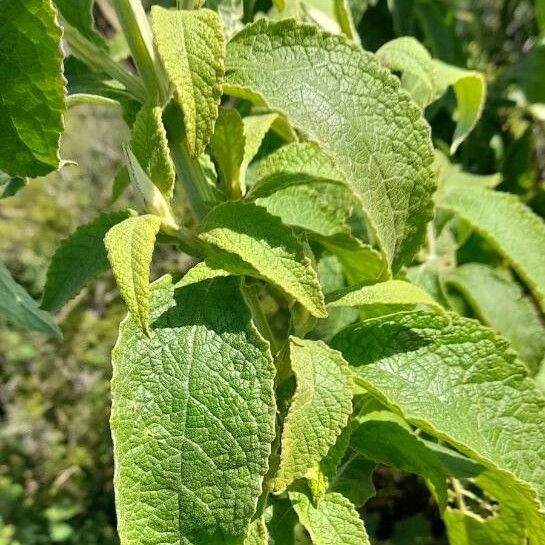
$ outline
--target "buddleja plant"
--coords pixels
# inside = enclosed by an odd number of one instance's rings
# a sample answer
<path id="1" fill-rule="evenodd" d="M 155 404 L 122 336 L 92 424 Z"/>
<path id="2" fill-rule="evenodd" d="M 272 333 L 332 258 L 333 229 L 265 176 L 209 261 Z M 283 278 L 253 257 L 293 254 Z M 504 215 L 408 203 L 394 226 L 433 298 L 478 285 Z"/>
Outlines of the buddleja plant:
<path id="1" fill-rule="evenodd" d="M 342 2 L 277 4 L 268 17 L 256 18 L 252 3 L 220 2 L 207 7 L 187 4 L 145 12 L 139 0 L 111 0 L 132 64 L 115 60 L 91 19 L 92 0 L 0 0 L 0 169 L 4 171 L 4 197 L 24 187 L 25 180 L 64 167 L 58 151 L 65 109 L 81 102 L 118 106 L 132 132 L 125 148 L 126 164 L 113 183 L 116 195 L 131 185 L 135 208 L 102 214 L 63 242 L 52 259 L 40 309 L 2 269 L 0 310 L 18 324 L 44 331 L 58 331 L 47 311 L 54 313 L 110 265 L 128 308 L 113 355 L 112 407 L 117 515 L 121 544 L 248 545 L 359 545 L 370 543 L 358 511 L 374 493 L 371 477 L 378 463 L 422 476 L 435 499 L 452 545 L 545 544 L 545 400 L 534 380 L 545 351 L 541 311 L 545 310 L 545 224 L 515 197 L 494 190 L 498 177 L 464 173 L 449 159 L 479 119 L 486 93 L 483 75 L 437 62 L 414 38 L 394 39 L 374 54 L 361 50 L 348 7 Z M 423 109 L 447 93 L 453 95 L 456 126 L 451 145 L 434 151 Z M 156 244 L 167 244 L 192 257 L 193 267 L 148 282 L 153 251 Z M 456 267 L 456 249 L 477 232 L 499 258 L 499 266 L 474 263 Z M 480 321 L 461 317 L 463 300 Z"/>

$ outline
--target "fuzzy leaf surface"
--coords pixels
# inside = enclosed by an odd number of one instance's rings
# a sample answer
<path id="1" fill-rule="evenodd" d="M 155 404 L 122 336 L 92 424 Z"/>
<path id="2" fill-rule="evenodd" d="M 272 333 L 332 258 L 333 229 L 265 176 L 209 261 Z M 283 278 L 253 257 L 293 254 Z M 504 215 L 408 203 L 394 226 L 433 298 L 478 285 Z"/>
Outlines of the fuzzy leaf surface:
<path id="1" fill-rule="evenodd" d="M 0 109 L 0 132 L 2 139 L 0 150 L 0 170 L 12 176 L 29 177 L 42 176 L 60 167 L 59 147 L 65 109 L 65 83 L 62 72 L 61 30 L 56 21 L 56 13 L 50 0 L 0 0 Z"/>
<path id="2" fill-rule="evenodd" d="M 434 299 L 423 290 L 417 286 L 408 282 L 399 280 L 390 280 L 372 285 L 356 285 L 341 289 L 327 295 L 326 300 L 328 306 L 335 307 L 381 305 L 426 305 L 432 307 L 440 313 L 445 311 Z"/>
<path id="3" fill-rule="evenodd" d="M 354 368 L 357 382 L 410 422 L 451 445 L 491 470 L 500 482 L 511 490 L 512 502 L 519 505 L 524 513 L 526 530 L 532 543 L 541 543 L 545 535 L 545 520 L 542 510 L 545 498 L 545 418 L 545 399 L 528 376 L 526 370 L 509 348 L 507 342 L 474 321 L 452 315 L 449 320 L 435 314 L 420 311 L 369 320 L 341 331 L 331 342 Z"/>
<path id="4" fill-rule="evenodd" d="M 291 20 L 274 23 L 261 20 L 247 27 L 233 38 L 227 47 L 225 91 L 233 95 L 260 97 L 271 107 L 284 113 L 292 124 L 321 146 L 334 161 L 344 178 L 352 187 L 361 200 L 369 222 L 394 270 L 411 258 L 423 241 L 426 222 L 431 218 L 431 199 L 435 185 L 432 167 L 433 158 L 428 128 L 419 110 L 406 93 L 400 90 L 398 81 L 381 67 L 373 55 L 364 52 L 344 38 L 318 31 L 315 27 L 298 24 Z"/>
<path id="5" fill-rule="evenodd" d="M 155 106 L 144 105 L 136 117 L 132 131 L 130 145 L 136 159 L 152 181 L 166 198 L 171 198 L 173 193 L 175 178 L 174 167 L 170 156 L 166 132 L 162 120 L 162 108 Z"/>
<path id="6" fill-rule="evenodd" d="M 339 353 L 331 349 L 321 341 L 304 340 L 293 337 L 290 340 L 290 356 L 291 366 L 296 377 L 297 387 L 283 428 L 280 465 L 275 481 L 275 490 L 282 491 L 296 479 L 302 477 L 326 455 L 347 423 L 352 410 L 351 402 L 353 393 L 352 375 L 350 369 Z"/>
<path id="7" fill-rule="evenodd" d="M 236 278 L 218 279 L 177 289 L 168 275 L 154 283 L 151 290 L 151 338 L 144 335 L 138 322 L 130 316 L 121 325 L 119 339 L 113 353 L 112 406 L 111 422 L 114 440 L 116 502 L 121 540 L 126 545 L 242 545 L 260 493 L 274 432 L 275 405 L 273 391 L 274 368 L 268 346 L 253 326 Z"/>
<path id="8" fill-rule="evenodd" d="M 259 273 L 261 277 L 280 287 L 283 291 L 300 302 L 315 317 L 325 317 L 327 314 L 317 275 L 304 251 L 303 247 L 289 227 L 283 224 L 278 217 L 271 215 L 263 208 L 250 203 L 232 201 L 218 206 L 206 216 L 200 228 L 200 238 L 206 242 L 229 253 L 237 255 Z"/>
<path id="9" fill-rule="evenodd" d="M 106 249 L 103 241 L 106 234 L 113 226 L 127 219 L 131 214 L 127 211 L 121 211 L 101 215 L 91 222 L 80 227 L 60 244 L 53 257 L 48 270 L 41 306 L 45 310 L 56 311 L 81 291 L 86 284 L 108 270 L 109 266 Z"/>
<path id="10" fill-rule="evenodd" d="M 507 258 L 518 275 L 525 281 L 543 310 L 545 310 L 545 253 L 535 249 L 545 247 L 545 222 L 520 201 L 516 196 L 484 188 L 472 186 L 466 183 L 452 183 L 445 186 L 438 196 L 438 207 L 453 212 L 465 220 L 498 251 Z"/>
<path id="11" fill-rule="evenodd" d="M 224 72 L 225 45 L 221 20 L 217 13 L 208 9 L 190 10 L 167 10 L 155 5 L 152 10 L 152 25 L 156 44 L 167 73 L 176 93 L 176 99 L 182 109 L 189 150 L 193 157 L 197 157 L 202 153 L 210 138 L 218 112 L 219 103 L 222 92 L 221 86 Z"/>
<path id="12" fill-rule="evenodd" d="M 310 535 L 313 545 L 369 545 L 369 541 L 362 522 L 357 512 L 352 504 L 340 494 L 332 492 L 327 494 L 315 504 L 305 492 L 297 491 L 290 491 L 289 496 L 293 506 L 298 515 L 299 519 Z"/>
<path id="13" fill-rule="evenodd" d="M 513 347 L 529 367 L 532 372 L 536 372 L 545 354 L 545 328 L 542 323 L 540 315 L 533 303 L 523 292 L 521 288 L 507 272 L 494 269 L 486 265 L 475 263 L 467 263 L 453 270 L 446 279 L 448 285 L 463 294 L 475 313 L 483 323 L 493 328 L 510 341 Z"/>
<path id="14" fill-rule="evenodd" d="M 135 318 L 144 332 L 149 332 L 149 314 L 150 310 L 149 293 L 149 274 L 156 236 L 161 225 L 161 218 L 153 215 L 144 215 L 126 219 L 109 230 L 104 239 L 108 256 L 117 284 L 130 312 Z"/>

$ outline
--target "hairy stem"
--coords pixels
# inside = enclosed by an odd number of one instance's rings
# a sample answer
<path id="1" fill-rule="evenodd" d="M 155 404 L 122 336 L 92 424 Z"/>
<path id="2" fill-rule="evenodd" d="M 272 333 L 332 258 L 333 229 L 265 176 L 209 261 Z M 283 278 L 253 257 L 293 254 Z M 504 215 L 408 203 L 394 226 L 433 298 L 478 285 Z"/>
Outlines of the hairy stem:
<path id="1" fill-rule="evenodd" d="M 168 83 L 161 64 L 154 48 L 152 31 L 142 4 L 140 0 L 111 0 L 122 28 L 134 61 L 143 80 L 150 97 L 157 99 L 160 104 L 164 104 L 168 97 Z"/>
<path id="2" fill-rule="evenodd" d="M 258 286 L 255 284 L 246 284 L 243 288 L 244 297 L 251 311 L 254 322 L 258 330 L 265 339 L 269 341 L 273 354 L 277 353 L 280 347 L 271 329 L 262 307 L 261 303 L 258 296 Z"/>

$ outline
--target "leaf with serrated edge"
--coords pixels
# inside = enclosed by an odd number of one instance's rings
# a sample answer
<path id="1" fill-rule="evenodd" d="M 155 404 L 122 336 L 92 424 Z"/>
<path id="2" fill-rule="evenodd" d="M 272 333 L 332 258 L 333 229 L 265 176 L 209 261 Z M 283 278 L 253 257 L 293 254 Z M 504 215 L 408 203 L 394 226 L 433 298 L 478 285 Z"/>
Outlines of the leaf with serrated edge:
<path id="1" fill-rule="evenodd" d="M 508 259 L 516 272 L 525 281 L 543 310 L 545 310 L 545 253 L 536 249 L 545 248 L 545 222 L 520 201 L 516 196 L 480 187 L 472 187 L 466 183 L 452 183 L 445 186 L 436 199 L 438 207 L 455 213 L 464 219 L 496 249 Z"/>
<path id="2" fill-rule="evenodd" d="M 413 432 L 399 416 L 387 411 L 377 411 L 358 418 L 353 426 L 351 438 L 351 447 L 360 454 L 378 463 L 395 467 L 403 471 L 416 474 L 425 478 L 429 484 L 440 509 L 442 513 L 447 505 L 447 490 L 446 477 L 441 462 L 435 453 L 418 437 Z"/>
<path id="3" fill-rule="evenodd" d="M 228 94 L 247 96 L 247 89 L 259 96 L 272 108 L 282 111 L 293 125 L 306 133 L 310 140 L 318 142 L 333 160 L 346 181 L 350 183 L 361 200 L 369 222 L 394 270 L 410 260 L 424 239 L 425 227 L 432 214 L 432 196 L 435 185 L 432 167 L 433 157 L 428 126 L 406 92 L 400 90 L 398 81 L 370 55 L 342 37 L 326 34 L 311 26 L 298 24 L 291 20 L 274 23 L 260 20 L 246 28 L 232 39 L 227 48 L 225 90 Z"/>
<path id="4" fill-rule="evenodd" d="M 513 347 L 528 366 L 532 373 L 536 372 L 545 354 L 545 328 L 541 320 L 541 316 L 532 301 L 524 294 L 522 289 L 506 271 L 496 270 L 484 264 L 468 263 L 453 270 L 446 279 L 447 285 L 463 294 L 475 313 L 484 324 L 492 327 L 510 341 Z"/>
<path id="5" fill-rule="evenodd" d="M 311 537 L 313 545 L 369 545 L 369 541 L 364 528 L 363 523 L 354 507 L 348 500 L 338 493 L 329 492 L 314 504 L 311 498 L 304 491 L 294 490 L 289 492 L 289 497 L 301 523 L 306 529 Z"/>
<path id="6" fill-rule="evenodd" d="M 121 211 L 100 215 L 91 222 L 79 227 L 66 239 L 61 243 L 52 258 L 47 274 L 41 306 L 45 310 L 56 311 L 81 291 L 86 284 L 108 270 L 109 266 L 105 247 L 103 241 L 105 235 L 112 227 L 131 216 L 129 211 Z"/>
<path id="7" fill-rule="evenodd" d="M 0 132 L 2 139 L 0 150 L 0 170 L 12 176 L 29 177 L 42 176 L 59 168 L 61 163 L 59 154 L 60 136 L 64 127 L 63 116 L 65 109 L 65 83 L 62 72 L 61 30 L 56 21 L 56 14 L 50 0 L 0 0 L 0 82 Z"/>
<path id="8" fill-rule="evenodd" d="M 105 236 L 104 241 L 109 259 L 117 284 L 130 312 L 134 317 L 144 332 L 149 333 L 149 274 L 156 236 L 161 226 L 161 218 L 153 215 L 144 215 L 127 219 L 111 228 Z"/>
<path id="9" fill-rule="evenodd" d="M 198 157 L 204 150 L 213 131 L 214 124 L 218 114 L 218 108 L 222 91 L 221 85 L 224 72 L 225 45 L 221 20 L 217 13 L 207 9 L 170 11 L 155 5 L 152 9 L 152 26 L 157 47 L 167 73 L 176 91 L 176 98 L 183 112 L 185 128 L 190 152 L 193 157 Z"/>
<path id="10" fill-rule="evenodd" d="M 162 122 L 162 109 L 157 106 L 149 106 L 145 105 L 138 114 L 132 129 L 130 147 L 140 165 L 165 197 L 171 198 L 173 193 L 175 178 L 174 167 L 170 156 L 166 132 Z"/>
<path id="11" fill-rule="evenodd" d="M 351 403 L 353 392 L 351 371 L 339 353 L 331 349 L 321 341 L 304 340 L 290 337 L 290 356 L 291 366 L 295 374 L 297 386 L 284 426 L 282 437 L 280 466 L 274 483 L 275 491 L 282 491 L 296 479 L 302 477 L 326 455 L 347 423 L 352 409 Z"/>
<path id="12" fill-rule="evenodd" d="M 177 289 L 168 275 L 154 283 L 151 289 L 151 339 L 145 336 L 136 320 L 130 316 L 121 325 L 119 339 L 113 352 L 112 409 L 111 425 L 113 430 L 115 469 L 114 481 L 120 538 L 124 545 L 221 545 L 242 543 L 255 510 L 266 471 L 274 433 L 275 404 L 273 391 L 274 367 L 268 347 L 251 322 L 251 315 L 242 298 L 237 279 L 231 278 L 218 279 Z"/>
<path id="13" fill-rule="evenodd" d="M 442 314 L 445 310 L 429 295 L 423 290 L 417 286 L 409 282 L 398 280 L 391 280 L 372 285 L 360 284 L 340 289 L 326 295 L 326 304 L 331 307 L 362 306 L 379 304 L 384 305 L 425 305 L 431 307 Z"/>
<path id="14" fill-rule="evenodd" d="M 0 262 L 0 315 L 4 316 L 7 320 L 25 329 L 61 336 L 60 331 L 50 314 L 40 309 L 36 302 L 13 278 L 4 264 Z"/>
<path id="15" fill-rule="evenodd" d="M 341 351 L 348 362 L 353 366 L 357 382 L 407 420 L 432 435 L 452 445 L 494 472 L 511 494 L 512 501 L 522 508 L 529 537 L 534 544 L 545 542 L 545 520 L 542 509 L 545 498 L 545 421 L 543 417 L 545 399 L 527 375 L 526 370 L 509 349 L 507 342 L 474 321 L 452 315 L 450 322 L 437 314 L 418 311 L 369 320 L 341 331 L 332 341 L 332 346 Z"/>
<path id="16" fill-rule="evenodd" d="M 238 255 L 241 259 L 252 267 L 265 279 L 279 287 L 287 294 L 300 302 L 313 316 L 324 318 L 327 314 L 317 275 L 304 251 L 302 244 L 298 241 L 289 227 L 283 224 L 278 217 L 271 215 L 263 208 L 250 203 L 232 201 L 219 205 L 206 216 L 200 228 L 200 239 L 227 252 Z"/>

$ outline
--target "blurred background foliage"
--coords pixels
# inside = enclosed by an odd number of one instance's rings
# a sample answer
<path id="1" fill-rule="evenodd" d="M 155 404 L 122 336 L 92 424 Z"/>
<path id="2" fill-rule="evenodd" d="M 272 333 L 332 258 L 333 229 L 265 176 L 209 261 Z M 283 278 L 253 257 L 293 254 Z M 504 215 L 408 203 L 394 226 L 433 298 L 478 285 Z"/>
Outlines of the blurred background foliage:
<path id="1" fill-rule="evenodd" d="M 109 407 L 110 353 L 124 309 L 109 274 L 91 285 L 56 316 L 65 337 L 61 340 L 21 331 L 0 321 L 0 545 L 32 545 L 60 543 L 84 545 L 117 543 L 112 482 L 113 473 L 110 434 L 108 425 Z M 545 0 L 350 0 L 363 48 L 373 51 L 398 35 L 414 35 L 437 57 L 449 63 L 483 71 L 489 83 L 489 95 L 481 121 L 456 156 L 466 170 L 483 174 L 501 172 L 501 190 L 515 193 L 545 218 Z M 38 300 L 49 261 L 61 239 L 102 211 L 123 206 L 123 198 L 111 205 L 112 181 L 121 164 L 121 144 L 127 139 L 127 130 L 118 111 L 80 105 L 69 111 L 62 156 L 78 163 L 44 179 L 34 180 L 16 196 L 0 200 L 0 258 L 17 280 Z M 444 544 L 443 529 L 424 485 L 418 478 L 385 469 L 374 473 L 378 496 L 368 503 L 364 515 L 375 543 L 395 545 Z M 449 94 L 426 110 L 438 146 L 449 141 L 455 128 L 449 114 L 455 103 Z M 159 249 L 153 277 L 182 264 L 166 249 Z M 487 253 L 482 241 L 474 238 L 465 247 L 467 261 L 480 261 Z M 98 26 L 108 32 L 108 3 L 98 0 L 94 11 Z M 257 0 L 257 9 L 269 10 L 269 0 Z"/>

